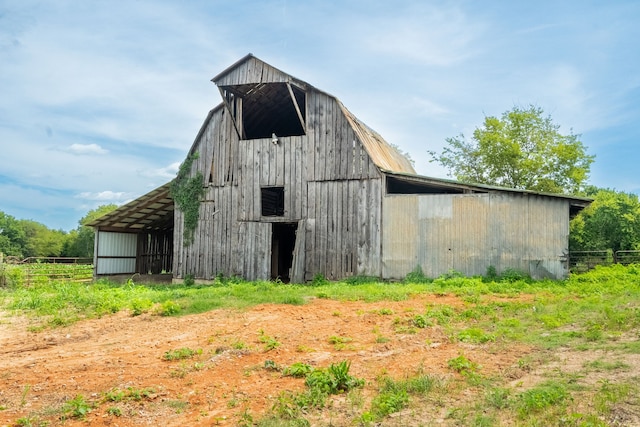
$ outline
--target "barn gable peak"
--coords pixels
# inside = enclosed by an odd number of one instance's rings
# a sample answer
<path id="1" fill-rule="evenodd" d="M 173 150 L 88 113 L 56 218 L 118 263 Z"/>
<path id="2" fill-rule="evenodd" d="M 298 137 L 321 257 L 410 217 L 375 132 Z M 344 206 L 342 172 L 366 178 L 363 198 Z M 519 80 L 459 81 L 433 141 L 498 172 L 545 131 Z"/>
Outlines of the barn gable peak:
<path id="1" fill-rule="evenodd" d="M 305 135 L 306 127 L 306 98 L 311 90 L 323 93 L 336 102 L 350 126 L 358 137 L 375 165 L 380 169 L 408 173 L 416 173 L 408 159 L 385 141 L 382 137 L 351 114 L 334 96 L 327 94 L 300 80 L 268 64 L 252 55 L 248 54 L 213 78 L 212 81 L 217 85 L 227 110 L 232 118 L 239 139 L 248 139 L 271 138 L 275 141 L 280 137 Z"/>
<path id="2" fill-rule="evenodd" d="M 252 55 L 249 54 L 216 76 L 212 80 L 218 87 L 227 109 L 233 118 L 235 127 L 240 139 L 252 139 L 288 136 L 297 136 L 305 134 L 306 108 L 306 92 L 308 85 L 277 69 Z"/>

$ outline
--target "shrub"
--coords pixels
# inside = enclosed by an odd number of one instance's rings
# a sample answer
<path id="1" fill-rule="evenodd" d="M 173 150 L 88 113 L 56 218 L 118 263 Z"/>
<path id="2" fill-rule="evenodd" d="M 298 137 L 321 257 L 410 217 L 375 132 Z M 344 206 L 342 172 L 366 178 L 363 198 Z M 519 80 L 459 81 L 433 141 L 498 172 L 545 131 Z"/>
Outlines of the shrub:
<path id="1" fill-rule="evenodd" d="M 405 283 L 426 283 L 432 281 L 424 275 L 421 265 L 417 265 L 410 273 L 408 273 L 404 280 Z"/>
<path id="2" fill-rule="evenodd" d="M 354 377 L 349 374 L 350 366 L 350 362 L 346 360 L 336 364 L 332 364 L 326 369 L 313 370 L 306 378 L 305 383 L 309 388 L 317 388 L 329 394 L 338 394 L 360 386 L 364 385 L 364 380 Z"/>

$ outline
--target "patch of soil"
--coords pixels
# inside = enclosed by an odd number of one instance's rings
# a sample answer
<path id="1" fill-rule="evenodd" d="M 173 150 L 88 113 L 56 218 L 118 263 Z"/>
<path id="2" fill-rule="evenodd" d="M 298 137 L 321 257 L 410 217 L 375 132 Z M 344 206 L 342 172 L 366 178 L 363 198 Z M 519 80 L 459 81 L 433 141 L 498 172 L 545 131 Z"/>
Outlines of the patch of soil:
<path id="1" fill-rule="evenodd" d="M 370 397 L 376 389 L 376 378 L 385 374 L 396 378 L 421 372 L 445 376 L 455 375 L 447 366 L 447 361 L 463 353 L 467 358 L 480 364 L 484 375 L 506 371 L 531 350 L 522 344 L 496 349 L 496 345 L 478 346 L 451 342 L 441 327 L 411 328 L 410 319 L 432 305 L 464 306 L 464 302 L 453 296 L 420 295 L 406 301 L 366 303 L 315 299 L 304 305 L 260 305 L 247 310 L 215 310 L 201 314 L 178 317 L 160 317 L 147 314 L 135 317 L 125 312 L 97 319 L 84 320 L 69 327 L 30 333 L 27 319 L 4 316 L 0 326 L 0 425 L 14 425 L 17 419 L 34 415 L 55 425 L 129 426 L 150 425 L 178 426 L 191 425 L 235 425 L 250 415 L 257 420 L 270 409 L 280 392 L 304 390 L 304 380 L 282 376 L 279 372 L 265 369 L 265 361 L 271 361 L 280 367 L 302 362 L 321 368 L 346 359 L 351 362 L 351 374 L 366 380 L 363 394 Z M 77 394 L 96 404 L 83 422 L 73 419 L 61 420 L 60 408 Z M 116 389 L 148 392 L 139 400 L 129 397 L 119 401 L 105 401 L 105 392 Z M 190 359 L 168 361 L 163 359 L 165 352 L 186 347 L 203 352 Z M 332 343 L 331 337 L 342 337 L 342 343 Z M 338 416 L 333 425 L 342 425 Z"/>

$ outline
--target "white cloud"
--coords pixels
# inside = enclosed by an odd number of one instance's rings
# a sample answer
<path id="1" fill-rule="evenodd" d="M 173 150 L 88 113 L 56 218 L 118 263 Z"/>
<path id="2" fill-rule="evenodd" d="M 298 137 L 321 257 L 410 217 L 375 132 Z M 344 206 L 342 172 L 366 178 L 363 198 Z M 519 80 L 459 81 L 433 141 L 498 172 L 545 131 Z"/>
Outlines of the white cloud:
<path id="1" fill-rule="evenodd" d="M 387 59 L 396 58 L 408 60 L 429 66 L 450 66 L 463 61 L 476 54 L 479 50 L 476 43 L 484 31 L 484 26 L 481 19 L 477 16 L 471 17 L 457 7 L 444 7 L 420 4 L 395 14 L 380 16 L 360 28 L 363 32 L 364 40 L 371 51 L 386 55 Z"/>
<path id="2" fill-rule="evenodd" d="M 153 169 L 146 169 L 139 172 L 140 176 L 151 178 L 160 178 L 168 181 L 174 178 L 179 170 L 180 162 L 176 162 L 164 167 Z"/>
<path id="3" fill-rule="evenodd" d="M 67 151 L 76 154 L 84 155 L 91 154 L 105 154 L 109 151 L 96 144 L 79 144 L 75 143 L 67 147 Z"/>
<path id="4" fill-rule="evenodd" d="M 84 192 L 80 193 L 75 196 L 77 198 L 94 201 L 102 201 L 114 203 L 120 203 L 127 199 L 132 197 L 130 193 L 122 192 L 117 192 L 106 190 L 107 191 L 95 192 Z"/>

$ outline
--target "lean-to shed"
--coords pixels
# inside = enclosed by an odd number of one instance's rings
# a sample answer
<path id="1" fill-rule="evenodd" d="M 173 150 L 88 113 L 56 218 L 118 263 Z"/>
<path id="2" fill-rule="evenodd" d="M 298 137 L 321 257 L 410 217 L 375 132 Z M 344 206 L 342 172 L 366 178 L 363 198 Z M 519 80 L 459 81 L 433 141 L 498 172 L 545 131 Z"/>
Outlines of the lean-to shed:
<path id="1" fill-rule="evenodd" d="M 267 64 L 250 54 L 213 78 L 223 101 L 209 112 L 187 155 L 194 157 L 190 176 L 202 176 L 203 195 L 192 244 L 185 244 L 183 213 L 172 203 L 167 184 L 91 223 L 96 229 L 96 275 L 170 272 L 173 278 L 213 279 L 216 275 L 239 276 L 250 280 L 279 278 L 296 282 L 309 281 L 319 274 L 331 280 L 359 274 L 400 280 L 419 265 L 427 276 L 435 277 L 454 269 L 468 275 L 484 274 L 490 265 L 499 272 L 511 267 L 538 277 L 560 278 L 567 275 L 569 217 L 588 205 L 589 199 L 486 186 L 418 176 L 409 161 L 384 139 L 349 112 L 338 99 Z"/>

